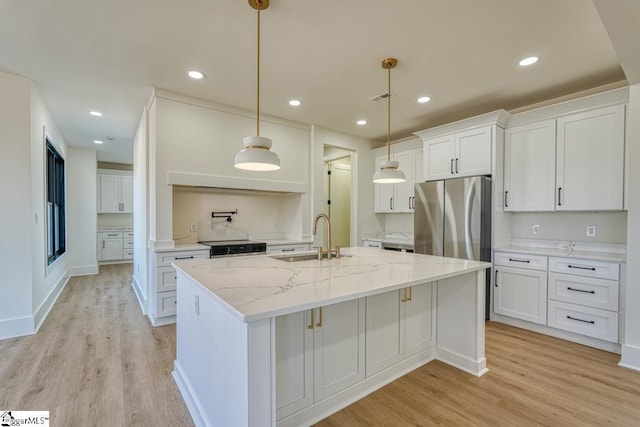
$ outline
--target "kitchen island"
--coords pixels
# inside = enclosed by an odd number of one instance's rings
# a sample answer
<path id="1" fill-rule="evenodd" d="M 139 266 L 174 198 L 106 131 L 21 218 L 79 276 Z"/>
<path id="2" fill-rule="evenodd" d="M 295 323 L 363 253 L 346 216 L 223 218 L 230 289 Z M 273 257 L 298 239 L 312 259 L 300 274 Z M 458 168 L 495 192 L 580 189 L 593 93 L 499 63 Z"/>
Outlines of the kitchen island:
<path id="1" fill-rule="evenodd" d="M 263 256 L 239 257 L 173 262 L 177 272 L 177 352 L 173 376 L 197 426 L 270 426 L 309 425 L 348 405 L 385 384 L 430 361 L 436 359 L 478 376 L 487 372 L 484 351 L 484 313 L 485 269 L 490 267 L 489 263 L 363 248 L 346 248 L 341 259 L 326 260 Z"/>

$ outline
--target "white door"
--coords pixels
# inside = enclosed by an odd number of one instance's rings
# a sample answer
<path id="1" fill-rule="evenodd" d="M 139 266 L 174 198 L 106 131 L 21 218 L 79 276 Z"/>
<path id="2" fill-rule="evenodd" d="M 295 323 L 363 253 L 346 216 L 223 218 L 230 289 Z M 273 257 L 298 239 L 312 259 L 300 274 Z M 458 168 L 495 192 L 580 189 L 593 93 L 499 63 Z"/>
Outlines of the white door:
<path id="1" fill-rule="evenodd" d="M 275 318 L 276 386 L 276 407 L 277 419 L 283 418 L 308 406 L 313 403 L 313 330 L 310 326 L 310 311 L 304 311 L 283 316 L 279 316 Z"/>
<path id="2" fill-rule="evenodd" d="M 119 260 L 123 259 L 123 250 L 122 239 L 102 239 L 102 255 L 100 259 L 104 261 L 113 260 Z"/>
<path id="3" fill-rule="evenodd" d="M 435 286 L 431 283 L 407 288 L 407 300 L 404 305 L 405 311 L 404 329 L 405 343 L 405 357 L 409 357 L 425 350 L 431 347 L 435 344 L 435 310 L 432 309 L 435 298 Z"/>
<path id="4" fill-rule="evenodd" d="M 482 128 L 474 129 L 456 134 L 455 137 L 457 151 L 457 155 L 454 161 L 454 171 L 456 176 L 491 175 L 491 156 L 492 150 L 491 143 L 492 127 L 488 126 Z"/>
<path id="5" fill-rule="evenodd" d="M 120 195 L 122 206 L 121 213 L 133 213 L 133 190 L 134 186 L 133 181 L 133 176 L 121 176 L 121 188 Z"/>
<path id="6" fill-rule="evenodd" d="M 364 379 L 365 375 L 365 360 L 364 356 L 365 346 L 365 298 L 326 306 L 316 309 L 314 335 L 314 393 L 315 401 L 319 401 Z"/>
<path id="7" fill-rule="evenodd" d="M 393 212 L 393 206 L 394 184 L 374 184 L 374 192 L 375 205 L 374 209 L 375 213 L 386 213 Z M 387 161 L 387 156 L 380 156 L 375 159 L 375 171 L 379 171 L 381 163 Z"/>
<path id="8" fill-rule="evenodd" d="M 100 190 L 100 200 L 99 213 L 120 213 L 120 198 L 121 176 L 116 175 L 99 174 Z"/>
<path id="9" fill-rule="evenodd" d="M 414 175 L 413 170 L 413 159 L 411 150 L 395 153 L 394 159 L 399 162 L 399 169 L 405 173 L 406 181 L 402 183 L 394 184 L 395 188 L 394 197 L 394 212 L 398 212 L 407 213 L 412 212 L 413 200 Z"/>
<path id="10" fill-rule="evenodd" d="M 325 162 L 327 180 L 325 182 L 325 195 L 327 199 L 326 209 L 325 213 L 329 216 L 332 225 L 331 229 L 332 233 L 331 238 L 333 246 L 350 247 L 351 195 L 351 157 L 339 159 L 329 162 Z"/>
<path id="11" fill-rule="evenodd" d="M 404 356 L 404 341 L 403 337 L 404 319 L 404 307 L 405 303 L 401 298 L 405 290 L 399 290 L 371 296 L 366 298 L 366 376 L 369 377 L 403 360 Z"/>
<path id="12" fill-rule="evenodd" d="M 424 159 L 424 165 L 425 181 L 436 180 L 450 178 L 454 175 L 455 147 L 454 134 L 442 137 L 424 142 L 424 149 L 423 153 Z"/>
<path id="13" fill-rule="evenodd" d="M 624 105 L 619 105 L 568 116 L 558 119 L 557 170 L 557 184 L 558 190 L 557 210 L 615 210 L 623 208 L 624 154 Z"/>
<path id="14" fill-rule="evenodd" d="M 505 211 L 555 211 L 556 134 L 555 119 L 511 128 L 506 130 L 505 150 L 504 201 Z"/>
<path id="15" fill-rule="evenodd" d="M 547 303 L 547 272 L 508 267 L 496 266 L 495 271 L 494 296 L 494 312 L 498 314 L 546 325 Z"/>

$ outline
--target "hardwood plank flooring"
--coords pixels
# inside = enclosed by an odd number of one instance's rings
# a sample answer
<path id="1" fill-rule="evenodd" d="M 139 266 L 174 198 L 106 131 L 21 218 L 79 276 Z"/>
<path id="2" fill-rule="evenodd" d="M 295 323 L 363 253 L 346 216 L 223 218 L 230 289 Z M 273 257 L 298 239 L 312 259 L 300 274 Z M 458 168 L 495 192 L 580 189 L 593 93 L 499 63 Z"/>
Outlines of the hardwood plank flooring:
<path id="1" fill-rule="evenodd" d="M 131 264 L 101 266 L 99 275 L 72 278 L 37 335 L 0 341 L 0 409 L 27 410 L 50 410 L 52 426 L 193 426 L 192 420 L 171 376 L 175 354 L 175 326 L 151 327 L 141 312 L 131 286 Z M 433 362 L 403 377 L 317 424 L 318 427 L 356 426 L 640 426 L 640 373 L 616 366 L 620 356 L 562 340 L 495 323 L 487 323 L 486 348 L 489 372 L 479 379 L 439 362 Z"/>

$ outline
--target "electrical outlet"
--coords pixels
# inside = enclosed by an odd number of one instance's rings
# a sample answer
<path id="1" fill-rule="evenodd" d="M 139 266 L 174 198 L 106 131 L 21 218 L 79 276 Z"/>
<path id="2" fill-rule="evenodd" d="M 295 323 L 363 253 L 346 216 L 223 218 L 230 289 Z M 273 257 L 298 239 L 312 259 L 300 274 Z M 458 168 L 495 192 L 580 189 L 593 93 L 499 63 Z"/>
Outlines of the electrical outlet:
<path id="1" fill-rule="evenodd" d="M 190 226 L 190 231 L 193 232 L 197 232 L 197 227 L 196 223 L 191 223 Z"/>
<path id="2" fill-rule="evenodd" d="M 589 237 L 595 237 L 597 233 L 597 229 L 596 225 L 587 225 L 586 228 L 586 236 Z"/>
<path id="3" fill-rule="evenodd" d="M 532 233 L 534 234 L 538 234 L 540 231 L 540 224 L 534 224 L 532 227 Z"/>

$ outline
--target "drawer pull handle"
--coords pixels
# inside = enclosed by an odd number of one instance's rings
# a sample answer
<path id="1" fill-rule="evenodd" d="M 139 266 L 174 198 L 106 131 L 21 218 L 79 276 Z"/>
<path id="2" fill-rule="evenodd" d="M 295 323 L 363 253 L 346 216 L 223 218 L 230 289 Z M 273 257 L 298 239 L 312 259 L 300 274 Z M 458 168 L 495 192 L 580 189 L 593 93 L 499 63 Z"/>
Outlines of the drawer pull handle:
<path id="1" fill-rule="evenodd" d="M 591 290 L 585 290 L 568 287 L 567 286 L 567 290 L 572 291 L 584 293 L 595 294 L 595 291 Z"/>
<path id="2" fill-rule="evenodd" d="M 566 317 L 571 320 L 583 322 L 584 323 L 595 324 L 595 321 L 591 320 L 585 320 L 577 318 L 567 315 Z"/>
<path id="3" fill-rule="evenodd" d="M 193 259 L 195 257 L 193 256 L 187 256 L 183 257 L 175 257 L 175 261 L 176 260 Z"/>
<path id="4" fill-rule="evenodd" d="M 596 271 L 596 268 L 594 267 L 585 267 L 570 265 L 568 265 L 568 268 L 580 269 L 585 270 Z"/>
<path id="5" fill-rule="evenodd" d="M 495 270 L 494 285 L 496 287 L 498 287 L 498 276 L 499 270 Z"/>
<path id="6" fill-rule="evenodd" d="M 530 260 L 526 260 L 511 258 L 508 259 L 510 260 L 508 261 L 513 262 L 530 263 Z"/>
<path id="7" fill-rule="evenodd" d="M 295 251 L 295 248 L 290 248 L 286 249 L 281 249 L 281 252 L 291 252 Z"/>

